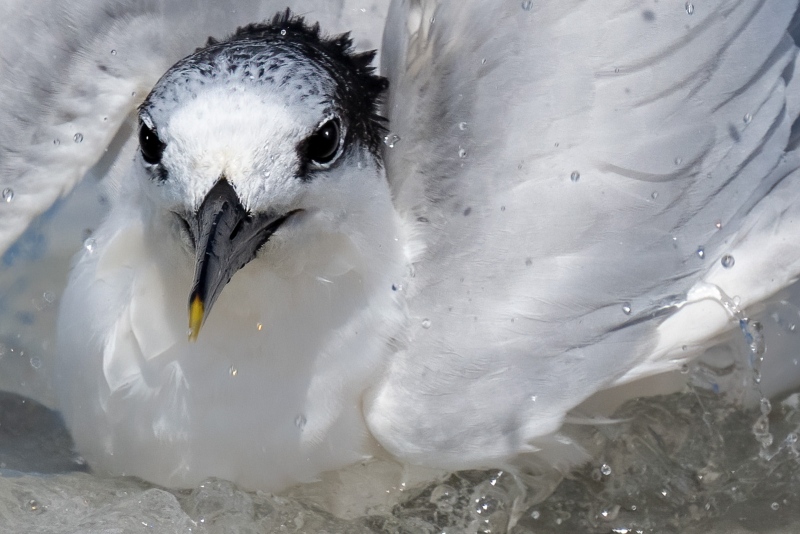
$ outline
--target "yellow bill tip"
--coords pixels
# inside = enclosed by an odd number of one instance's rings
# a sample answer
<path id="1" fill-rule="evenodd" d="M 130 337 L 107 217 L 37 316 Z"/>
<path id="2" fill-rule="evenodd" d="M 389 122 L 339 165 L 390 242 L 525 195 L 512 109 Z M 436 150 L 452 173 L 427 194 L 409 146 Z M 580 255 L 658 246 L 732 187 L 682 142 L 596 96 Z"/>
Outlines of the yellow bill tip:
<path id="1" fill-rule="evenodd" d="M 190 304 L 189 315 L 189 341 L 194 342 L 197 338 L 202 324 L 204 313 L 204 305 L 199 295 L 196 295 Z"/>

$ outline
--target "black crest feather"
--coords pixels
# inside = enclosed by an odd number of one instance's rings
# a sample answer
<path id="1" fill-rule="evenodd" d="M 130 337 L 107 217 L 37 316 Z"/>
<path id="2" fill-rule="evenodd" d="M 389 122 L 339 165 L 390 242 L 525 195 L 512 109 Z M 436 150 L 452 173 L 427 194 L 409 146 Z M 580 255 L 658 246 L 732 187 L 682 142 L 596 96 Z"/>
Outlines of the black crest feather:
<path id="1" fill-rule="evenodd" d="M 380 147 L 383 136 L 386 132 L 386 119 L 379 115 L 381 94 L 388 88 L 388 80 L 376 74 L 372 64 L 376 50 L 356 53 L 349 33 L 327 37 L 322 34 L 318 23 L 309 26 L 303 16 L 297 16 L 289 8 L 278 13 L 268 22 L 255 23 L 240 27 L 228 38 L 222 41 L 209 38 L 206 48 L 234 44 L 238 42 L 261 42 L 278 41 L 302 47 L 308 55 L 321 63 L 340 86 L 339 98 L 343 101 L 355 132 L 376 156 L 380 154 Z"/>

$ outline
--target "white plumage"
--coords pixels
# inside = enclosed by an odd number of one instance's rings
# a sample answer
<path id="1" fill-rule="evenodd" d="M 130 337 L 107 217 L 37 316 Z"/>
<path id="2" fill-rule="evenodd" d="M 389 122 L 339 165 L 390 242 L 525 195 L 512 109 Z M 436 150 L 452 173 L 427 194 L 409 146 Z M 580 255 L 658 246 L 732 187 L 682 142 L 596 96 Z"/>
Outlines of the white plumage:
<path id="1" fill-rule="evenodd" d="M 240 2 L 232 13 L 208 3 L 184 13 L 185 3 L 84 2 L 62 11 L 43 2 L 5 4 L 1 20 L 20 20 L 20 26 L 2 32 L 0 180 L 15 196 L 0 207 L 2 247 L 13 244 L 33 218 L 69 190 L 108 150 L 119 156 L 105 178 L 112 207 L 76 263 L 60 304 L 57 387 L 61 406 L 80 451 L 99 470 L 136 475 L 171 486 L 194 485 L 210 475 L 230 479 L 250 488 L 279 489 L 386 452 L 402 463 L 447 469 L 506 467 L 546 447 L 546 461 L 560 465 L 575 458 L 551 446 L 567 412 L 599 391 L 676 368 L 736 324 L 721 301 L 736 296 L 745 308 L 793 282 L 800 271 L 798 155 L 792 129 L 800 111 L 795 42 L 786 30 L 797 8 L 796 1 L 697 4 L 618 2 L 503 3 L 395 1 L 385 16 L 379 4 L 310 2 L 292 7 L 331 33 L 353 29 L 358 48 L 377 46 L 383 22 L 382 71 L 389 79 L 385 170 L 365 148 L 348 150 L 309 181 L 297 179 L 295 147 L 329 117 L 325 98 L 299 101 L 294 87 L 232 84 L 183 92 L 175 81 L 174 100 L 146 116 L 164 142 L 169 178 L 157 184 L 147 172 L 135 139 L 137 108 L 164 71 L 212 35 L 222 38 L 239 24 L 266 19 L 282 5 Z M 186 305 L 195 269 L 194 250 L 173 214 L 196 212 L 223 175 L 249 212 L 294 213 L 254 258 L 223 288 L 195 344 L 187 340 Z"/>

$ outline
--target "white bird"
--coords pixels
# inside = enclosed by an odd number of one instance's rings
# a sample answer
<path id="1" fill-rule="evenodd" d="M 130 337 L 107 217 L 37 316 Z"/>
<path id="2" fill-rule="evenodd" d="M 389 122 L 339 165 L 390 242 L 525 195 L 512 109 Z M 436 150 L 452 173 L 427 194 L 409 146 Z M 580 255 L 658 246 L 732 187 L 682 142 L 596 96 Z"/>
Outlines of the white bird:
<path id="1" fill-rule="evenodd" d="M 111 147 L 120 161 L 108 175 L 111 208 L 76 261 L 59 307 L 57 383 L 63 413 L 80 452 L 97 471 L 136 475 L 166 486 L 189 487 L 212 475 L 249 487 L 275 491 L 386 452 L 402 463 L 447 470 L 512 466 L 533 454 L 562 467 L 575 458 L 553 446 L 566 414 L 595 393 L 678 367 L 736 324 L 730 309 L 750 306 L 789 284 L 800 274 L 800 163 L 792 130 L 800 110 L 796 44 L 786 30 L 797 7 L 795 0 L 686 3 L 590 2 L 445 2 L 397 0 L 389 8 L 382 48 L 387 124 L 379 118 L 384 81 L 369 69 L 370 53 L 355 54 L 346 37 L 327 38 L 287 12 L 189 52 L 186 36 L 225 31 L 231 17 L 200 10 L 183 19 L 179 1 L 148 8 L 130 2 L 84 3 L 56 20 L 73 22 L 25 49 L 23 26 L 3 35 L 0 179 L 13 198 L 0 208 L 2 246 L 6 247 Z M 306 18 L 343 22 L 356 4 L 306 11 Z M 10 3 L 2 15 L 42 5 Z M 33 28 L 40 33 L 48 20 L 34 17 Z M 255 13 L 245 1 L 238 15 Z"/>

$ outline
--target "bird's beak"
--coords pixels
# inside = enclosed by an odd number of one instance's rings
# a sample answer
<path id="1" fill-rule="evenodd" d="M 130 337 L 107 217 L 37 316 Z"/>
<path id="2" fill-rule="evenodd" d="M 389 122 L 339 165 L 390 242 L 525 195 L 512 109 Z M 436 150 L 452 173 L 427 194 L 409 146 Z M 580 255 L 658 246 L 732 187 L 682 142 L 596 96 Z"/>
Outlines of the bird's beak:
<path id="1" fill-rule="evenodd" d="M 278 216 L 247 213 L 232 186 L 223 176 L 209 192 L 198 210 L 195 219 L 190 225 L 196 248 L 196 264 L 194 280 L 189 299 L 189 341 L 195 341 L 210 310 L 223 288 L 237 271 L 254 259 L 258 250 L 293 212 Z"/>

